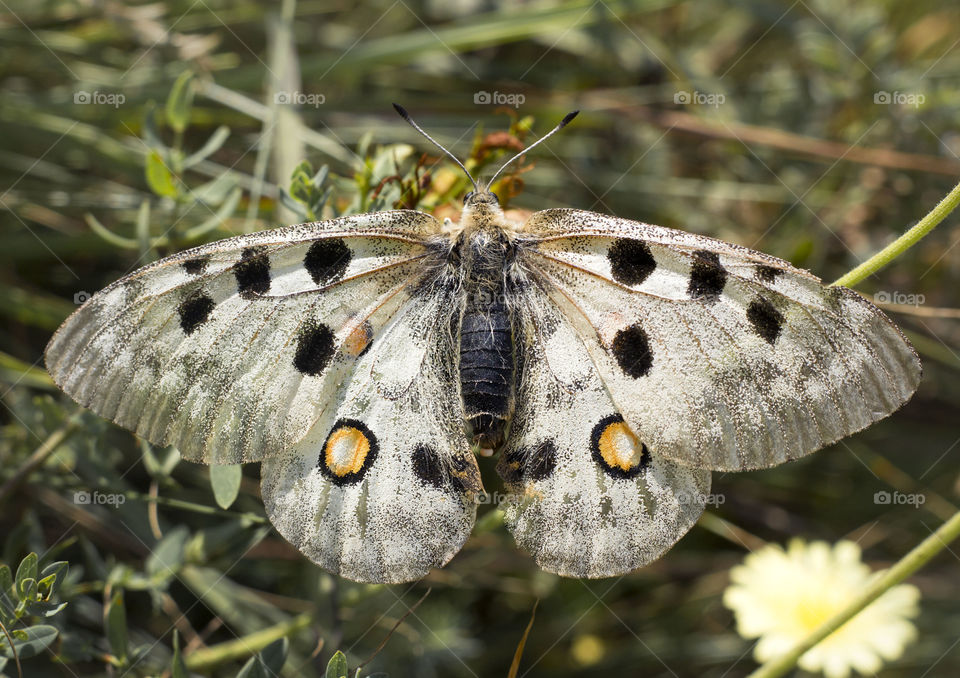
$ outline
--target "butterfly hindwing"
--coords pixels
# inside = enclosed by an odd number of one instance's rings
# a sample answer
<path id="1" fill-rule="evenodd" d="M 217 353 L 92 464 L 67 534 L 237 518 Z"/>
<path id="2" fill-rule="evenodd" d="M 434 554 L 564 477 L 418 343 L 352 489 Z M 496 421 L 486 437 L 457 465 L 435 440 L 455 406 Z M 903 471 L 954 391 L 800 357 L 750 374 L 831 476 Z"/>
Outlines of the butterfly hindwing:
<path id="1" fill-rule="evenodd" d="M 431 568 L 442 566 L 459 550 L 473 528 L 478 493 L 483 492 L 476 460 L 466 438 L 458 408 L 449 406 L 459 399 L 450 336 L 438 319 L 448 316 L 453 301 L 441 290 L 415 296 L 390 322 L 383 337 L 357 363 L 308 434 L 290 449 L 263 462 L 262 495 L 268 516 L 281 534 L 299 550 L 326 569 L 359 582 L 405 582 L 423 577 Z M 383 377 L 412 375 L 393 379 L 385 391 Z"/>
<path id="2" fill-rule="evenodd" d="M 403 211 L 364 215 L 270 231 L 220 241 L 163 259 L 122 279 L 98 293 L 68 319 L 46 347 L 47 368 L 61 388 L 85 406 L 159 445 L 175 444 L 186 459 L 211 463 L 257 461 L 290 446 L 309 430 L 335 387 L 407 298 L 426 251 L 422 240 L 438 229 L 437 221 L 425 214 Z"/>
<path id="3" fill-rule="evenodd" d="M 551 296 L 578 330 L 621 414 L 654 450 L 679 463 L 718 470 L 738 470 L 771 466 L 804 455 L 863 428 L 899 408 L 915 390 L 920 378 L 919 360 L 904 336 L 880 310 L 846 287 L 824 287 L 817 278 L 781 260 L 737 246 L 683 232 L 575 210 L 550 210 L 535 214 L 524 228 L 526 265 L 549 284 Z"/>
<path id="4" fill-rule="evenodd" d="M 497 467 L 510 492 L 504 507 L 506 522 L 521 547 L 531 553 L 541 568 L 567 576 L 600 577 L 624 574 L 658 558 L 690 528 L 703 510 L 710 484 L 710 472 L 691 469 L 670 461 L 633 434 L 604 386 L 581 338 L 556 306 L 537 285 L 529 285 L 516 305 L 520 322 L 516 338 L 522 358 L 517 407 L 506 447 Z"/>

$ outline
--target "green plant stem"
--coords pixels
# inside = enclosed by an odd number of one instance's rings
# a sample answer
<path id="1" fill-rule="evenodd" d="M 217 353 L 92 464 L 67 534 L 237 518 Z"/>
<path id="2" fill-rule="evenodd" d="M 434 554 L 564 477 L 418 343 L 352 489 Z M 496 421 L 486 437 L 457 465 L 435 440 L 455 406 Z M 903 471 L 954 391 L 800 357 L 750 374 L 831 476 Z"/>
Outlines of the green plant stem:
<path id="1" fill-rule="evenodd" d="M 923 238 L 960 204 L 960 182 L 940 202 L 937 206 L 926 215 L 914 226 L 892 243 L 876 254 L 831 284 L 851 287 L 886 266 Z"/>
<path id="2" fill-rule="evenodd" d="M 198 671 L 230 661 L 247 658 L 279 639 L 290 635 L 309 626 L 313 617 L 309 614 L 302 614 L 289 620 L 247 635 L 240 638 L 197 650 L 189 654 L 185 659 L 186 667 L 192 671 Z"/>
<path id="3" fill-rule="evenodd" d="M 126 491 L 125 496 L 130 499 L 152 502 L 158 504 L 202 514 L 239 518 L 258 524 L 264 524 L 268 522 L 265 517 L 250 513 L 240 513 L 211 506 L 168 497 L 154 496 L 134 491 Z"/>
<path id="4" fill-rule="evenodd" d="M 823 623 L 787 653 L 765 664 L 751 674 L 748 678 L 776 678 L 785 674 L 793 668 L 802 655 L 850 620 L 889 589 L 903 581 L 922 567 L 960 535 L 960 512 L 957 512 L 934 532 L 897 562 L 894 566 L 882 573 L 841 611 Z"/>

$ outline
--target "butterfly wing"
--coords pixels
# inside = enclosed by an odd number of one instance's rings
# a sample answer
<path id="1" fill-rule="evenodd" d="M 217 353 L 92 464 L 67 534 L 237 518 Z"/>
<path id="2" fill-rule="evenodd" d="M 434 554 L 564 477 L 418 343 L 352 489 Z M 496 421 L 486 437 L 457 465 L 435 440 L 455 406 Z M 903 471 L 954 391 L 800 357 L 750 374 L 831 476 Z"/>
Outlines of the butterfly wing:
<path id="1" fill-rule="evenodd" d="M 398 583 L 420 579 L 433 567 L 443 566 L 461 547 L 474 526 L 477 493 L 482 492 L 478 466 L 467 441 L 459 408 L 450 406 L 459 399 L 448 318 L 454 306 L 451 294 L 440 286 L 417 295 L 397 313 L 333 396 L 333 406 L 323 413 L 307 435 L 289 450 L 263 461 L 261 488 L 267 514 L 282 535 L 323 568 L 359 582 Z"/>
<path id="2" fill-rule="evenodd" d="M 46 364 L 56 383 L 79 403 L 158 445 L 175 444 L 186 459 L 211 463 L 255 462 L 290 446 L 306 434 L 344 377 L 409 296 L 412 283 L 422 270 L 429 236 L 439 230 L 439 223 L 428 215 L 408 210 L 361 215 L 230 238 L 171 256 L 136 271 L 93 296 L 64 323 L 46 347 Z"/>
<path id="3" fill-rule="evenodd" d="M 604 384 L 582 338 L 546 293 L 535 283 L 524 288 L 517 306 L 520 323 L 517 339 L 521 357 L 518 402 L 507 443 L 497 468 L 510 491 L 504 507 L 506 523 L 521 547 L 531 553 L 541 568 L 567 576 L 599 578 L 627 573 L 656 559 L 686 533 L 702 512 L 710 485 L 710 473 L 673 463 L 632 433 Z"/>
<path id="4" fill-rule="evenodd" d="M 523 261 L 532 274 L 549 282 L 552 297 L 579 331 L 620 413 L 654 452 L 686 465 L 717 470 L 739 470 L 768 467 L 808 454 L 891 414 L 912 396 L 922 371 L 917 354 L 889 318 L 853 290 L 824 286 L 818 278 L 771 256 L 697 235 L 577 210 L 549 210 L 534 214 L 524 228 Z"/>

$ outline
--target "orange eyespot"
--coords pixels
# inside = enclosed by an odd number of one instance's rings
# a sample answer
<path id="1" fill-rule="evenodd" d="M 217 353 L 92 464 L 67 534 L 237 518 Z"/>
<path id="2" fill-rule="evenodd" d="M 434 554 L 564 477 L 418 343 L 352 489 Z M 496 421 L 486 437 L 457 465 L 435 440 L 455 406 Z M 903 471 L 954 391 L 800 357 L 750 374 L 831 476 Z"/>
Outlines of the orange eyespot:
<path id="1" fill-rule="evenodd" d="M 649 453 L 646 447 L 639 439 L 619 415 L 611 415 L 601 420 L 594 428 L 591 438 L 591 445 L 594 458 L 611 476 L 624 478 L 631 477 L 642 471 L 649 462 Z"/>
<path id="2" fill-rule="evenodd" d="M 334 430 L 328 438 L 324 450 L 324 459 L 326 467 L 333 475 L 342 478 L 347 475 L 359 473 L 363 468 L 371 449 L 370 442 L 364 432 L 351 426 L 343 426 Z"/>

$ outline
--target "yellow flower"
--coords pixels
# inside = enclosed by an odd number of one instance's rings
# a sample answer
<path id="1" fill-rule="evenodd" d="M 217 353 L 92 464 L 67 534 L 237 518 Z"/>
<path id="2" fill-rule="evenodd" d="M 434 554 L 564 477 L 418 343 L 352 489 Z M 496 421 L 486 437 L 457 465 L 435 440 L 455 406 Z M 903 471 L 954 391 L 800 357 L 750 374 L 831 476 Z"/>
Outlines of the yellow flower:
<path id="1" fill-rule="evenodd" d="M 861 550 L 855 542 L 841 541 L 832 547 L 826 542 L 807 543 L 796 538 L 786 551 L 778 545 L 767 546 L 747 556 L 743 564 L 731 569 L 731 584 L 725 591 L 723 603 L 735 613 L 738 633 L 745 638 L 760 638 L 754 649 L 755 660 L 762 663 L 782 655 L 826 620 L 838 612 L 875 577 L 861 560 Z M 799 667 L 811 672 L 821 672 L 830 678 L 847 678 L 853 669 L 865 675 L 874 675 L 884 662 L 896 659 L 916 636 L 916 630 L 910 619 L 918 614 L 919 590 L 911 585 L 899 585 L 890 589 L 856 616 L 801 657 Z"/>

